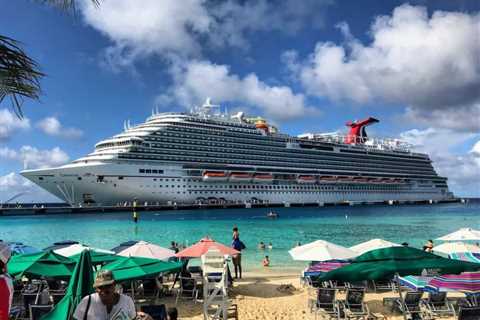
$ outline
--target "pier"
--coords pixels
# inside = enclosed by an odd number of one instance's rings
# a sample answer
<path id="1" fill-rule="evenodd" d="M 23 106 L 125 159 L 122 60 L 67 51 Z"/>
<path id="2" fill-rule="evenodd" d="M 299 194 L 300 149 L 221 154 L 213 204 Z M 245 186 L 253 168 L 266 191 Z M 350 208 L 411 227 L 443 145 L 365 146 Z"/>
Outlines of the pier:
<path id="1" fill-rule="evenodd" d="M 7 205 L 0 207 L 0 216 L 17 216 L 40 215 L 69 214 L 86 214 L 120 212 L 131 212 L 135 209 L 137 211 L 158 211 L 181 210 L 217 209 L 240 208 L 262 208 L 285 207 L 321 207 L 344 206 L 363 206 L 386 205 L 432 205 L 444 203 L 467 203 L 468 199 L 453 198 L 455 199 L 442 200 L 434 201 L 430 200 L 414 201 L 395 201 L 391 200 L 374 202 L 370 201 L 366 202 L 356 201 L 326 202 L 300 203 L 229 203 L 231 202 L 221 203 L 196 204 L 172 203 L 155 205 L 119 206 L 109 206 L 93 205 L 78 207 L 69 206 L 69 204 L 52 206 L 41 206 Z"/>

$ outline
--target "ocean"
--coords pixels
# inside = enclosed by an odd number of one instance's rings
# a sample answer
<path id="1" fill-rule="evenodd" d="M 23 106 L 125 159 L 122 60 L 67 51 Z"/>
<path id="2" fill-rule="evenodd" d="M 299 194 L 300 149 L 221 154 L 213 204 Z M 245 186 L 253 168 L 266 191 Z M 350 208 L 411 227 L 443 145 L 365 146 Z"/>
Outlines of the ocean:
<path id="1" fill-rule="evenodd" d="M 132 212 L 64 215 L 51 215 L 0 217 L 0 239 L 7 241 L 18 241 L 39 248 L 43 248 L 57 241 L 66 240 L 75 240 L 91 246 L 109 249 L 127 240 L 144 240 L 168 247 L 172 240 L 189 246 L 203 237 L 208 236 L 227 245 L 231 243 L 232 229 L 235 225 L 239 228 L 240 236 L 247 248 L 243 253 L 242 260 L 245 271 L 255 271 L 262 268 L 261 263 L 265 254 L 271 258 L 271 271 L 289 271 L 302 269 L 306 263 L 292 261 L 287 251 L 300 241 L 301 245 L 321 238 L 347 247 L 374 238 L 380 238 L 399 243 L 408 242 L 411 246 L 420 247 L 429 239 L 433 239 L 463 227 L 480 228 L 480 202 L 472 201 L 465 204 L 460 203 L 423 205 L 327 207 L 273 208 L 280 217 L 274 220 L 266 218 L 269 209 L 251 209 L 179 210 L 156 212 L 140 212 L 138 224 L 132 223 Z M 261 250 L 257 248 L 259 241 L 272 244 L 272 249 Z"/>

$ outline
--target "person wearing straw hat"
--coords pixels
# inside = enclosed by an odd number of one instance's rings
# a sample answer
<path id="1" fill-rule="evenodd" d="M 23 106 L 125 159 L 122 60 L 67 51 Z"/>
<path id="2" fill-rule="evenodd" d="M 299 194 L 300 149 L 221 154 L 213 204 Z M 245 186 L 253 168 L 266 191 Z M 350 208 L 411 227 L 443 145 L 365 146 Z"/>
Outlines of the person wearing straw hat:
<path id="1" fill-rule="evenodd" d="M 8 245 L 4 242 L 0 242 L 0 320 L 8 320 L 13 297 L 13 285 L 12 278 L 8 275 L 7 270 L 7 263 L 9 260 L 11 255 L 11 251 Z"/>
<path id="2" fill-rule="evenodd" d="M 153 320 L 150 316 L 142 312 L 136 312 L 133 299 L 126 295 L 117 293 L 115 290 L 115 281 L 112 272 L 109 270 L 102 270 L 97 273 L 93 287 L 94 287 L 97 292 L 83 298 L 77 307 L 73 315 L 76 320 L 127 320 L 138 319 Z"/>

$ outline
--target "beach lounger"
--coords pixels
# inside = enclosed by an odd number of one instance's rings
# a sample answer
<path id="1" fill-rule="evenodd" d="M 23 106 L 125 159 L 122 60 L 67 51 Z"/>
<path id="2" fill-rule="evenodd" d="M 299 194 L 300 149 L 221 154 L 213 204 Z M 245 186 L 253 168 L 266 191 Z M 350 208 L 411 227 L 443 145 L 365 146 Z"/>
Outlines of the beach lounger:
<path id="1" fill-rule="evenodd" d="M 437 293 L 430 293 L 427 300 L 426 298 L 423 302 L 428 312 L 432 318 L 435 317 L 450 316 L 455 317 L 455 310 L 452 304 L 448 301 L 446 292 L 441 292 Z"/>
<path id="2" fill-rule="evenodd" d="M 364 301 L 365 293 L 365 289 L 359 288 L 348 288 L 346 293 L 346 297 L 345 301 L 341 301 L 340 303 L 345 315 L 345 319 L 367 319 L 370 313 L 367 305 Z"/>
<path id="3" fill-rule="evenodd" d="M 317 316 L 326 317 L 329 319 L 333 318 L 336 319 L 340 319 L 340 310 L 339 305 L 336 299 L 336 289 L 328 288 L 319 288 L 317 291 L 317 295 L 316 300 L 310 301 L 309 302 L 310 311 L 315 313 L 315 319 L 317 319 Z"/>
<path id="4" fill-rule="evenodd" d="M 198 298 L 200 289 L 197 284 L 197 279 L 190 277 L 179 277 L 179 287 L 177 291 L 176 301 L 176 305 L 180 297 L 187 297 L 194 300 L 195 304 L 198 300 Z"/>
<path id="5" fill-rule="evenodd" d="M 167 320 L 167 317 L 166 306 L 163 304 L 159 305 L 144 305 L 140 307 L 141 311 L 146 313 L 151 316 L 154 320 Z"/>
<path id="6" fill-rule="evenodd" d="M 398 307 L 406 320 L 413 319 L 424 319 L 428 318 L 421 306 L 421 298 L 424 292 L 408 291 L 402 299 L 397 299 L 396 302 Z"/>
<path id="7" fill-rule="evenodd" d="M 460 307 L 459 311 L 458 320 L 476 320 L 480 319 L 480 306 L 476 306 L 474 307 Z"/>
<path id="8" fill-rule="evenodd" d="M 377 281 L 372 281 L 372 286 L 375 293 L 379 292 L 380 291 L 395 291 L 396 289 L 395 282 L 391 280 L 375 280 Z"/>
<path id="9" fill-rule="evenodd" d="M 368 285 L 367 281 L 360 281 L 356 282 L 349 282 L 345 283 L 346 288 L 357 288 L 366 289 Z"/>
<path id="10" fill-rule="evenodd" d="M 48 313 L 53 309 L 53 305 L 30 305 L 29 309 L 30 313 L 30 320 L 37 320 L 41 319 L 42 316 Z"/>

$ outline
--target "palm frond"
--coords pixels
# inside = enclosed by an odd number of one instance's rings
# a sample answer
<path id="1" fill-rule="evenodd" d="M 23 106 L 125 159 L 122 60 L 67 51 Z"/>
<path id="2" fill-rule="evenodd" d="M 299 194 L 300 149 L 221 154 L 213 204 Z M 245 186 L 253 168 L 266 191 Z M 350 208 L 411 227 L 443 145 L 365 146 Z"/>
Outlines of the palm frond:
<path id="1" fill-rule="evenodd" d="M 65 11 L 70 11 L 74 13 L 76 13 L 76 2 L 79 0 L 38 0 L 46 4 L 52 5 L 56 7 L 60 8 Z M 100 0 L 90 0 L 94 5 L 98 7 L 100 4 Z"/>
<path id="2" fill-rule="evenodd" d="M 21 108 L 24 98 L 28 98 L 38 100 L 41 92 L 39 80 L 45 75 L 39 71 L 39 65 L 23 51 L 18 42 L 8 37 L 0 35 L 0 104 L 5 98 L 9 97 L 11 101 L 12 107 L 18 117 L 22 117 L 22 112 Z"/>

